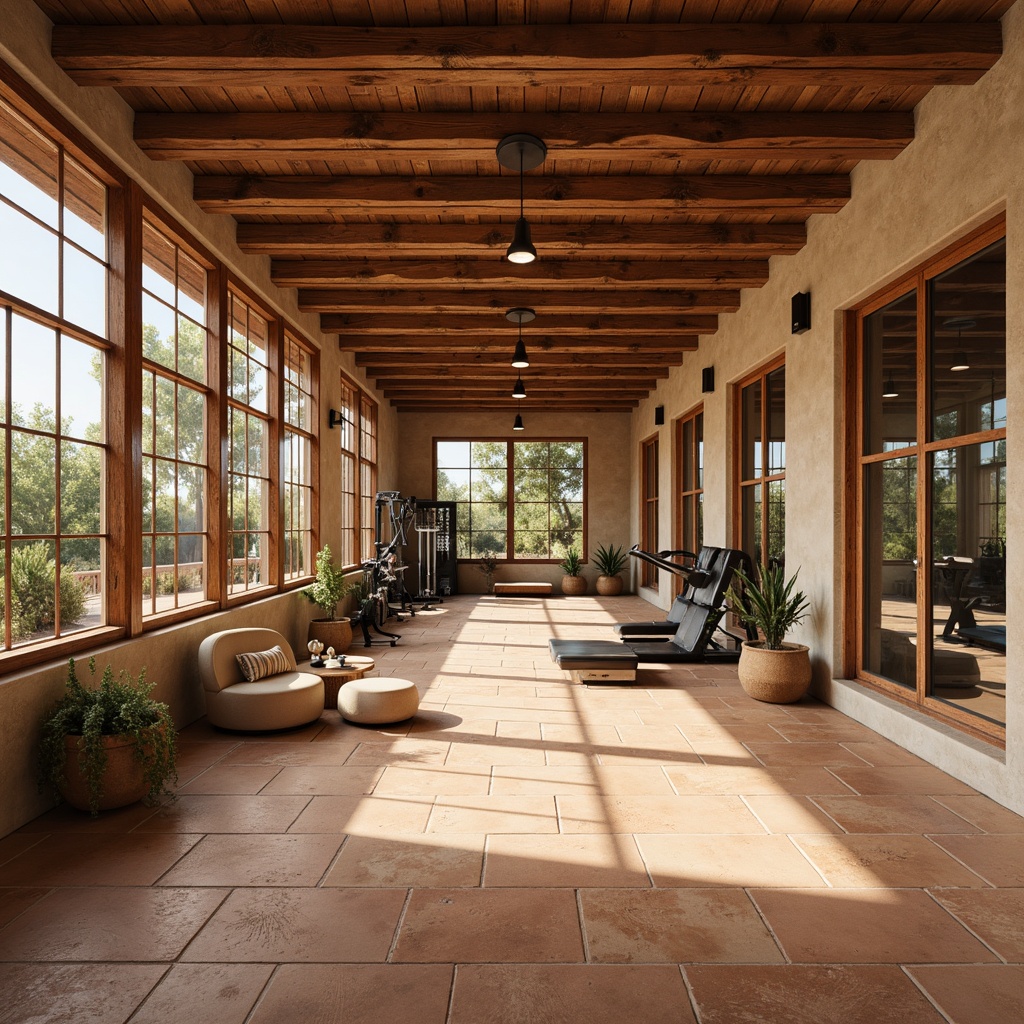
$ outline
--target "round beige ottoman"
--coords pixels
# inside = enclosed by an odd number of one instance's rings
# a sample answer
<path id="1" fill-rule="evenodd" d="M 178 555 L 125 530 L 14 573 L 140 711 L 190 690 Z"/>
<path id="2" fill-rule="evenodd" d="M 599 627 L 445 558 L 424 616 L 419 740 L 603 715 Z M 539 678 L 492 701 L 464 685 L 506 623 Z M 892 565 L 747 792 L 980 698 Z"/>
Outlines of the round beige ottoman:
<path id="1" fill-rule="evenodd" d="M 408 680 L 395 677 L 368 677 L 347 682 L 341 689 L 338 696 L 338 711 L 344 719 L 361 724 L 383 724 L 401 721 L 409 718 L 415 714 L 419 706 L 419 694 L 415 684 Z"/>

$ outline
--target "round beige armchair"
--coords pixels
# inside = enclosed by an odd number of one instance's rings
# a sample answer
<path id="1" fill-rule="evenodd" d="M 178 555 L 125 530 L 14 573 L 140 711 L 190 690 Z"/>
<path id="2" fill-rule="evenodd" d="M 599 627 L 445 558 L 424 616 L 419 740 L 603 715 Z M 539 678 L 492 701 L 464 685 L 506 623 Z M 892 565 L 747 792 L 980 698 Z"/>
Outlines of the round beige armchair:
<path id="1" fill-rule="evenodd" d="M 242 731 L 261 731 L 282 729 L 302 725 L 317 719 L 324 709 L 324 681 L 316 674 L 298 671 L 293 651 L 286 639 L 277 631 L 264 628 L 237 628 L 213 633 L 201 643 L 198 654 L 200 679 L 205 692 L 208 720 L 216 727 Z M 253 678 L 246 678 L 238 655 L 250 657 L 242 659 Z"/>

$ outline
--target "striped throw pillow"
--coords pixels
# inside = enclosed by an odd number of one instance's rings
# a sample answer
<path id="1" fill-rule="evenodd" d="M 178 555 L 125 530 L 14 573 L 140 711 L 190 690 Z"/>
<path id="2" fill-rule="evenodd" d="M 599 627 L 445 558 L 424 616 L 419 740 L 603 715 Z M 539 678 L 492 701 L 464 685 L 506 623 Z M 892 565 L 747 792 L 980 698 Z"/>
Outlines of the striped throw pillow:
<path id="1" fill-rule="evenodd" d="M 236 654 L 236 660 L 246 681 L 253 682 L 268 676 L 289 671 L 290 666 L 287 658 L 279 644 L 266 651 Z"/>

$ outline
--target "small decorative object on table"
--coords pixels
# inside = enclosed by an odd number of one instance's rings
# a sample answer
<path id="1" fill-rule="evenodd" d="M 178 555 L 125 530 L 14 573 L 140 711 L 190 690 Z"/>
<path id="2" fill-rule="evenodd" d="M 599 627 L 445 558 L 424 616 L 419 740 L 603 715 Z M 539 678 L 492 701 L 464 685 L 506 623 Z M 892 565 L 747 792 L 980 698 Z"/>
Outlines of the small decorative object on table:
<path id="1" fill-rule="evenodd" d="M 324 662 L 320 655 L 323 650 L 324 644 L 320 640 L 314 639 L 308 642 L 307 649 L 311 655 L 310 665 L 315 668 L 324 666 Z"/>
<path id="2" fill-rule="evenodd" d="M 336 656 L 335 648 L 331 647 L 327 647 L 327 658 L 323 663 L 323 667 L 336 669 L 342 667 L 344 659 Z"/>

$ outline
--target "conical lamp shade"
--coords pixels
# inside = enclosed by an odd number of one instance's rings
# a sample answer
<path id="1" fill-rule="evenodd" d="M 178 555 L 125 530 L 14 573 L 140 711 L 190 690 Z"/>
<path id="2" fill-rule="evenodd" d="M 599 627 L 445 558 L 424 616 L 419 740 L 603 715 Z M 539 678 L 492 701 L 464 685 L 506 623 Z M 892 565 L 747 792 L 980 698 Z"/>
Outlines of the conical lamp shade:
<path id="1" fill-rule="evenodd" d="M 532 242 L 529 223 L 524 216 L 520 216 L 517 220 L 512 241 L 506 252 L 506 257 L 511 263 L 524 264 L 532 262 L 537 258 L 537 252 Z"/>
<path id="2" fill-rule="evenodd" d="M 512 430 L 516 431 L 521 431 L 525 429 L 521 415 L 517 413 L 514 422 Z"/>
<path id="3" fill-rule="evenodd" d="M 521 337 L 520 337 L 516 345 L 511 365 L 515 368 L 521 369 L 529 367 L 529 362 L 526 351 L 525 345 Z"/>
<path id="4" fill-rule="evenodd" d="M 525 386 L 520 375 L 513 388 L 512 397 L 520 399 L 526 397 L 526 391 Z"/>

